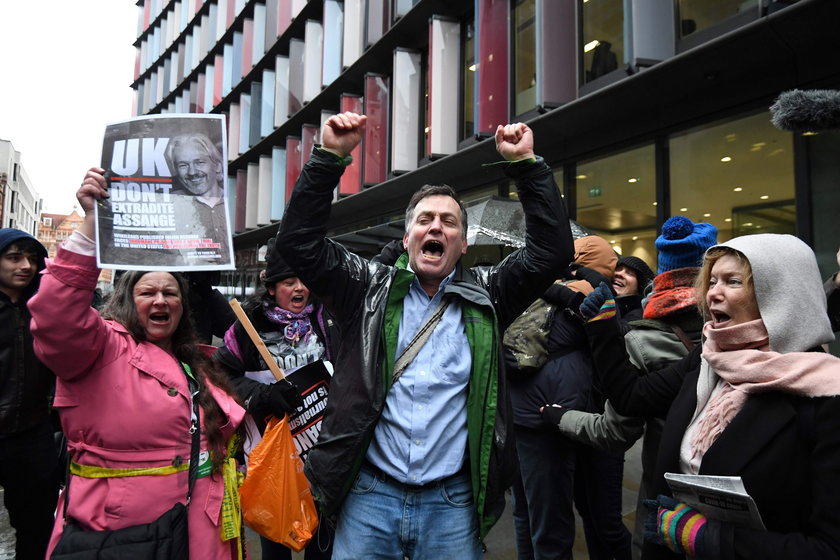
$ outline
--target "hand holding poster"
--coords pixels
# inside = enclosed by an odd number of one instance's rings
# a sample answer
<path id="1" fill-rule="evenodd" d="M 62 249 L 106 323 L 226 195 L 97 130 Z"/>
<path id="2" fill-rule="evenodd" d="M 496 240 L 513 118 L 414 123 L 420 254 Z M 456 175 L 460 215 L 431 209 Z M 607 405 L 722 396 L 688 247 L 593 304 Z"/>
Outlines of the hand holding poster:
<path id="1" fill-rule="evenodd" d="M 665 473 L 665 479 L 671 489 L 674 499 L 685 503 L 698 510 L 707 517 L 740 526 L 761 530 L 766 530 L 755 502 L 745 489 L 741 477 L 700 475 L 691 475 L 672 473 Z"/>
<path id="2" fill-rule="evenodd" d="M 286 378 L 299 389 L 304 405 L 288 415 L 288 424 L 298 455 L 304 461 L 308 452 L 317 441 L 328 399 L 329 386 L 332 373 L 332 364 L 320 359 L 286 373 Z M 262 438 L 261 430 L 252 416 L 247 416 L 245 421 L 247 436 L 244 447 L 246 457 Z M 246 372 L 245 377 L 267 384 L 274 383 L 274 378 L 268 370 L 259 372 Z"/>
<path id="3" fill-rule="evenodd" d="M 226 190 L 227 162 L 224 117 L 220 115 L 189 114 L 176 116 L 154 115 L 111 124 L 106 127 L 101 164 L 108 176 L 110 197 L 99 201 L 96 207 L 97 262 L 100 268 L 144 270 L 208 270 L 233 269 L 234 265 Z"/>

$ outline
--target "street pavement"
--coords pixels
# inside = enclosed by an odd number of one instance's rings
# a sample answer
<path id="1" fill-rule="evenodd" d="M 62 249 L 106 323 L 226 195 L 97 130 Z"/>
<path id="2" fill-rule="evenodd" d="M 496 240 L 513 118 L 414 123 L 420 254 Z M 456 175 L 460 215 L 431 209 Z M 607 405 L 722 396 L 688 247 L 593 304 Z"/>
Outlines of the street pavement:
<path id="1" fill-rule="evenodd" d="M 515 541 L 510 503 L 510 497 L 508 493 L 508 504 L 501 519 L 493 528 L 486 539 L 487 551 L 483 557 L 487 560 L 516 560 Z M 625 454 L 625 466 L 623 486 L 623 512 L 625 524 L 632 531 L 634 521 L 636 500 L 641 472 L 640 462 L 641 440 Z M 12 560 L 14 556 L 14 533 L 9 524 L 8 514 L 4 508 L 0 508 L 0 560 Z M 577 535 L 574 548 L 574 556 L 576 560 L 588 560 L 582 526 L 578 518 L 577 527 Z M 252 560 L 259 560 L 259 539 L 253 531 L 246 529 L 246 537 Z M 303 553 L 293 553 L 294 560 L 303 560 Z"/>

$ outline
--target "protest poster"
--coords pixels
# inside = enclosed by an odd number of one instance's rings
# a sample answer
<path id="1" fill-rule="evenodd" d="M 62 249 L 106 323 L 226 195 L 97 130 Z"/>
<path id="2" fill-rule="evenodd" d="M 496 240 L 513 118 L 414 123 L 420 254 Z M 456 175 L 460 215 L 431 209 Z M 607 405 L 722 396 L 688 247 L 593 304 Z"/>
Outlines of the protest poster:
<path id="1" fill-rule="evenodd" d="M 227 180 L 227 157 L 224 119 L 223 115 L 180 114 L 143 116 L 107 125 L 104 137 L 101 167 L 105 169 L 110 197 L 99 201 L 96 208 L 97 263 L 100 268 L 131 270 L 221 270 L 234 268 L 233 252 L 226 186 Z"/>
<path id="2" fill-rule="evenodd" d="M 295 370 L 287 375 L 287 379 L 299 388 L 304 403 L 302 408 L 289 415 L 289 425 L 298 454 L 304 461 L 308 452 L 317 440 L 319 434 L 328 396 L 330 377 L 330 373 L 322 360 L 318 360 Z"/>

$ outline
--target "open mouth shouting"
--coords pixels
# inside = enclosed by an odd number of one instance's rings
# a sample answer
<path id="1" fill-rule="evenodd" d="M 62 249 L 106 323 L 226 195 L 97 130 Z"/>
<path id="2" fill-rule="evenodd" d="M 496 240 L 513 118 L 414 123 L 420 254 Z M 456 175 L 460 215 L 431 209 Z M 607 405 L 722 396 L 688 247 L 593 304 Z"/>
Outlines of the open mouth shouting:
<path id="1" fill-rule="evenodd" d="M 723 326 L 731 320 L 731 316 L 730 315 L 718 310 L 710 310 L 712 317 L 713 323 L 717 326 Z"/>
<path id="2" fill-rule="evenodd" d="M 461 256 L 466 253 L 467 245 L 462 224 L 461 211 L 457 201 L 452 196 L 445 194 L 434 194 L 422 198 L 416 205 L 403 239 L 409 258 L 409 265 L 427 294 L 432 295 L 438 291 L 441 281 L 452 272 Z"/>
<path id="3" fill-rule="evenodd" d="M 152 312 L 149 317 L 151 323 L 160 325 L 167 324 L 170 319 L 170 315 L 168 312 L 161 311 L 157 312 Z"/>
<path id="4" fill-rule="evenodd" d="M 134 302 L 139 326 L 143 328 L 147 340 L 161 347 L 168 348 L 171 343 L 171 338 L 181 319 L 183 312 L 180 287 L 175 278 L 167 272 L 150 272 L 143 275 L 135 285 L 133 290 Z"/>
<path id="5" fill-rule="evenodd" d="M 308 298 L 308 295 L 303 293 L 294 293 L 289 300 L 289 310 L 299 314 L 306 306 Z"/>
<path id="6" fill-rule="evenodd" d="M 421 252 L 424 258 L 432 260 L 439 260 L 443 257 L 444 251 L 443 245 L 440 241 L 434 240 L 429 240 L 424 243 L 421 249 Z"/>

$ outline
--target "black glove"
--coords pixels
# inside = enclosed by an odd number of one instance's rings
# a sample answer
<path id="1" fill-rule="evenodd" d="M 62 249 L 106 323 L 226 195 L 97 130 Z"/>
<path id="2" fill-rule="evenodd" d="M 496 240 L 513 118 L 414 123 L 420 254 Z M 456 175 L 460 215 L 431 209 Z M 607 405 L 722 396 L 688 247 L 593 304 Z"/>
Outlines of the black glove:
<path id="1" fill-rule="evenodd" d="M 593 288 L 597 288 L 601 283 L 605 283 L 609 286 L 611 283 L 607 277 L 593 269 L 577 264 L 571 264 L 570 268 L 574 273 L 574 278 L 580 280 L 586 280 Z"/>
<path id="2" fill-rule="evenodd" d="M 285 379 L 281 379 L 275 383 L 266 387 L 261 400 L 260 412 L 264 415 L 272 414 L 281 419 L 285 414 L 294 412 L 298 408 L 303 406 L 303 401 L 298 387 Z"/>
<path id="3" fill-rule="evenodd" d="M 577 310 L 584 299 L 584 295 L 569 288 L 561 284 L 553 283 L 544 293 L 542 298 L 561 309 L 566 308 Z"/>
<path id="4" fill-rule="evenodd" d="M 541 410 L 541 417 L 545 423 L 558 427 L 562 417 L 568 409 L 556 404 L 546 404 Z"/>
<path id="5" fill-rule="evenodd" d="M 594 291 L 587 295 L 580 307 L 580 315 L 587 321 L 603 319 L 607 319 L 614 316 L 618 316 L 613 293 L 607 284 L 602 282 Z"/>

